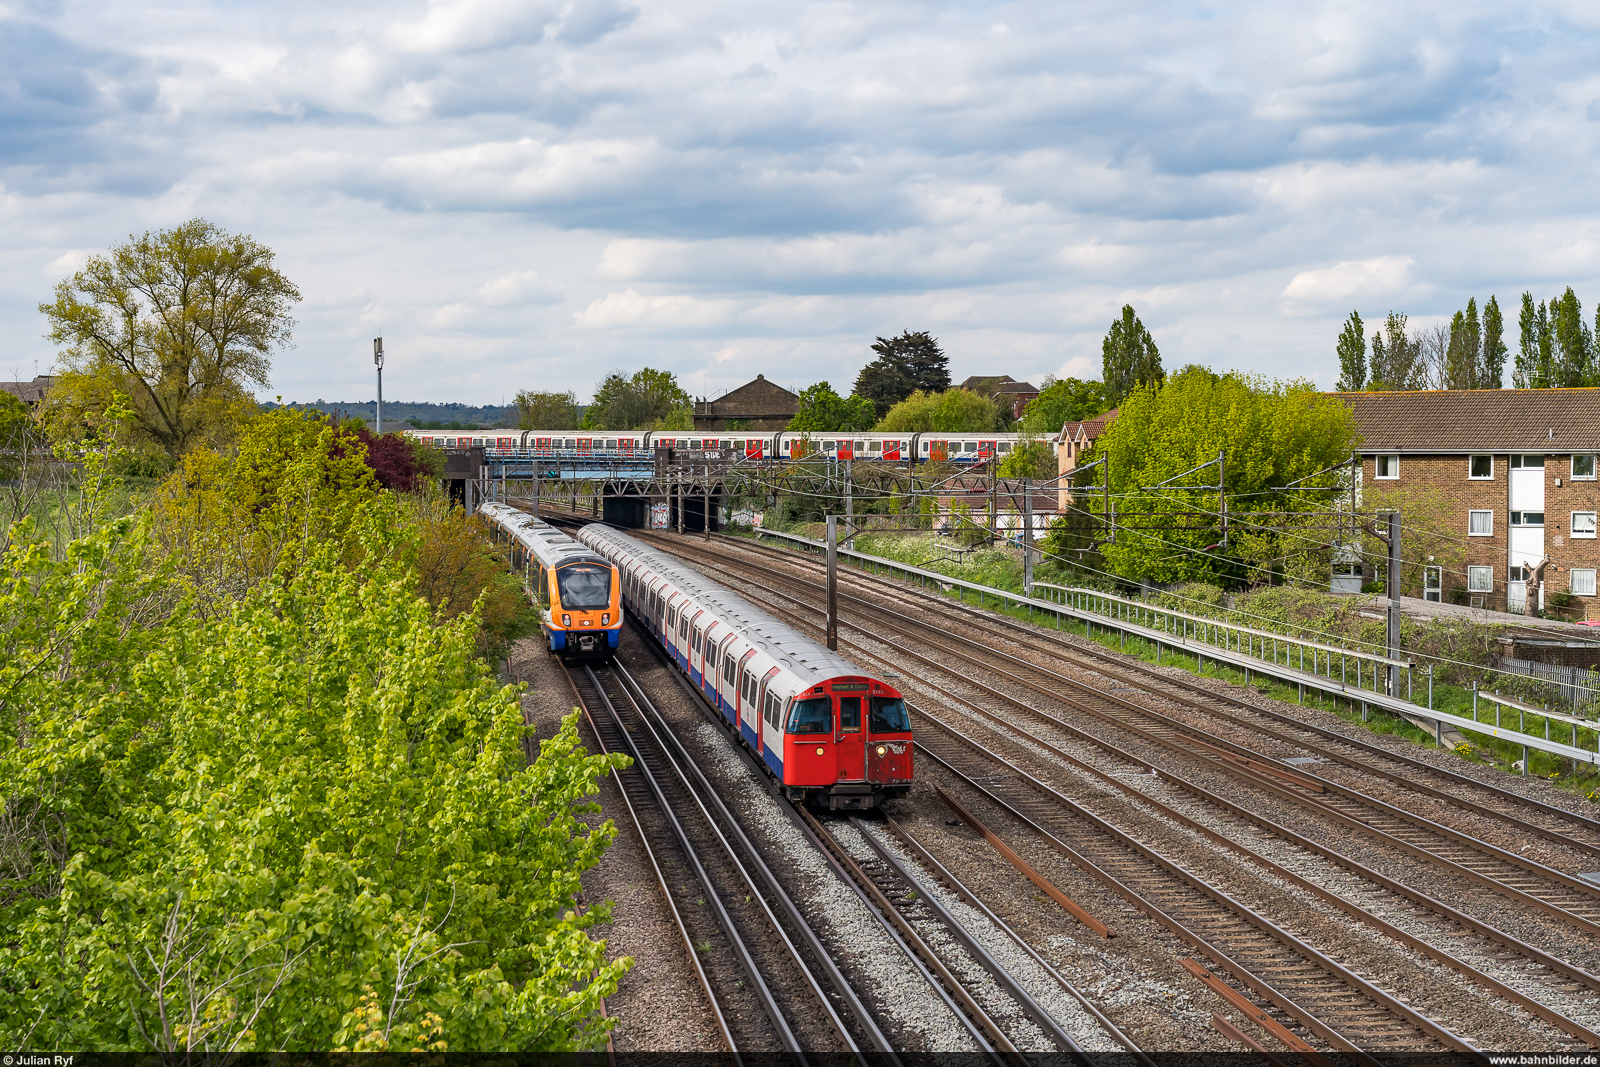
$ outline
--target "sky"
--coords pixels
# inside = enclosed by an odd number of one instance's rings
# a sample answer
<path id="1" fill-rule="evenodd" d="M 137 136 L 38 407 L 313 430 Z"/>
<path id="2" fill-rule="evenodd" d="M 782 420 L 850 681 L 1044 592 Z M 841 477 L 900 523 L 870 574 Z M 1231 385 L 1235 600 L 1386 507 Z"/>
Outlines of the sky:
<path id="1" fill-rule="evenodd" d="M 455 0 L 318 3 L 0 0 L 0 379 L 47 372 L 56 356 L 37 307 L 93 253 L 197 216 L 270 246 L 301 293 L 292 347 L 275 353 L 268 400 L 371 399 L 371 337 L 385 336 L 387 398 L 499 404 L 521 388 L 571 390 L 584 402 L 607 371 L 669 368 L 694 395 L 713 397 L 760 374 L 794 389 L 825 379 L 846 392 L 878 336 L 927 329 L 949 353 L 952 374 L 1099 377 L 1101 339 L 1124 303 L 1133 304 L 1171 369 L 1192 362 L 1331 387 L 1339 375 L 1333 342 L 1352 308 L 1369 321 L 1397 309 L 1424 327 L 1495 293 L 1513 332 L 1520 293 L 1552 296 L 1573 285 L 1589 313 L 1600 296 L 1596 151 L 1600 128 L 1600 5 L 1590 3 L 1002 3 Z"/>

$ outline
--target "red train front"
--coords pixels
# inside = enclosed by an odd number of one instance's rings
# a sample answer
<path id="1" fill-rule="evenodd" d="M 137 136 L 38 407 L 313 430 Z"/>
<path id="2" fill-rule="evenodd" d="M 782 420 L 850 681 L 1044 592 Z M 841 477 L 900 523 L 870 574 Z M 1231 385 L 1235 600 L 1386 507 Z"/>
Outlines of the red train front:
<path id="1" fill-rule="evenodd" d="M 881 680 L 858 676 L 832 678 L 790 699 L 782 740 L 781 778 L 787 795 L 836 810 L 872 808 L 877 800 L 903 795 L 911 787 L 913 764 L 912 738 L 907 710 L 902 695 Z"/>

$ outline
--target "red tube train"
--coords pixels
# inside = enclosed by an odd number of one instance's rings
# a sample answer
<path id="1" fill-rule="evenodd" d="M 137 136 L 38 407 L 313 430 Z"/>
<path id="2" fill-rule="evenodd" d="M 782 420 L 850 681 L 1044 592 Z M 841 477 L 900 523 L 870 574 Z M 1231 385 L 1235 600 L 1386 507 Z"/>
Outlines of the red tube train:
<path id="1" fill-rule="evenodd" d="M 909 791 L 913 767 L 912 735 L 904 698 L 896 689 L 715 582 L 613 528 L 594 523 L 578 531 L 578 540 L 618 567 L 624 601 L 692 682 L 759 757 L 787 797 L 831 810 L 866 810 Z"/>

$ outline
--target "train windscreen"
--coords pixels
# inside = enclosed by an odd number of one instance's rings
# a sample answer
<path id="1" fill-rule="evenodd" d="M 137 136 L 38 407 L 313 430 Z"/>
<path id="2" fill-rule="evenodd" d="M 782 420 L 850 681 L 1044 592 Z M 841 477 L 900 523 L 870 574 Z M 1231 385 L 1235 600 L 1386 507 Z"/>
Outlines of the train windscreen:
<path id="1" fill-rule="evenodd" d="M 826 697 L 795 701 L 791 710 L 787 727 L 787 733 L 808 734 L 832 733 L 831 701 Z"/>
<path id="2" fill-rule="evenodd" d="M 872 733 L 889 733 L 910 732 L 910 726 L 904 699 L 897 698 L 872 697 L 870 701 L 870 713 L 869 728 Z"/>
<path id="3" fill-rule="evenodd" d="M 557 570 L 558 588 L 563 608 L 567 610 L 597 610 L 609 606 L 611 591 L 610 568 L 597 564 L 575 564 Z"/>

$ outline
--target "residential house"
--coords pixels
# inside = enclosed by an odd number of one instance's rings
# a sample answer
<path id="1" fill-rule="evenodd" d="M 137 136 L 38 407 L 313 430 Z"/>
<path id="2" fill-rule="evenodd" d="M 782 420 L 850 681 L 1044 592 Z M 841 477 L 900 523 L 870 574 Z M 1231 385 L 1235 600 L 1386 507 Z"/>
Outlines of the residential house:
<path id="1" fill-rule="evenodd" d="M 1600 567 L 1598 457 L 1600 453 L 1600 389 L 1505 390 L 1340 393 L 1360 428 L 1361 486 L 1427 490 L 1448 503 L 1450 521 L 1466 548 L 1462 573 L 1445 573 L 1444 566 L 1426 566 L 1423 593 L 1429 599 L 1467 601 L 1476 606 L 1511 611 L 1548 608 L 1551 594 L 1569 592 L 1581 616 L 1600 617 L 1596 580 Z"/>
<path id="2" fill-rule="evenodd" d="M 1038 390 L 1029 383 L 1014 380 L 1006 375 L 993 376 L 971 376 L 956 387 L 984 395 L 997 403 L 1004 410 L 1009 411 L 1013 420 L 1020 418 L 1029 401 L 1040 395 Z"/>
<path id="3" fill-rule="evenodd" d="M 748 430 L 783 430 L 798 412 L 799 400 L 796 394 L 765 379 L 760 373 L 756 379 L 723 395 L 715 401 L 700 399 L 695 402 L 693 419 L 695 431 Z"/>
<path id="4" fill-rule="evenodd" d="M 1055 437 L 1055 448 L 1058 464 L 1058 509 L 1064 512 L 1071 506 L 1072 496 L 1068 475 L 1080 465 L 1081 458 L 1093 445 L 1095 441 L 1117 417 L 1119 409 L 1114 409 L 1088 420 L 1066 422 Z"/>
<path id="5" fill-rule="evenodd" d="M 30 409 L 37 409 L 54 383 L 54 375 L 38 375 L 30 382 L 0 382 L 0 391 L 11 393 L 26 403 Z"/>

